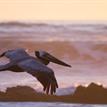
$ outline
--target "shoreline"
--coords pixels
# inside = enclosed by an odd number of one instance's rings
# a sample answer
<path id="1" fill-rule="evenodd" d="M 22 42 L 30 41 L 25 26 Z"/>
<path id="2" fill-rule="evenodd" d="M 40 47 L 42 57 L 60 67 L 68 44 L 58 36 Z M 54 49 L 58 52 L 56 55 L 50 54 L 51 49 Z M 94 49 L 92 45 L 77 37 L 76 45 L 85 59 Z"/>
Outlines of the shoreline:
<path id="1" fill-rule="evenodd" d="M 74 94 L 64 95 L 60 96 L 54 95 L 48 95 L 41 93 L 36 92 L 35 90 L 27 86 L 19 86 L 11 88 L 8 88 L 6 92 L 4 93 L 5 92 L 0 92 L 0 102 L 61 102 L 66 103 L 81 104 L 79 103 L 86 104 L 107 104 L 107 89 L 102 86 L 103 85 L 98 85 L 94 83 L 90 83 L 88 87 L 78 86 L 75 91 Z"/>

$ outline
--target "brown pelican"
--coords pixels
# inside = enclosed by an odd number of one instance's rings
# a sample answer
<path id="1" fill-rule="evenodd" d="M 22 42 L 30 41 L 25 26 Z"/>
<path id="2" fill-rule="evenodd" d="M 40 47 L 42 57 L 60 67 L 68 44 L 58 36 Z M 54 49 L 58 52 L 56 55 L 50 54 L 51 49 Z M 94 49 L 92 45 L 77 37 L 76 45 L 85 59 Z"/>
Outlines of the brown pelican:
<path id="1" fill-rule="evenodd" d="M 1 54 L 0 57 L 3 57 L 4 56 L 10 59 L 10 62 L 4 65 L 0 65 L 0 71 L 4 71 L 9 70 L 15 72 L 26 72 L 37 78 L 37 80 L 43 85 L 43 89 L 48 95 L 48 93 L 52 94 L 56 92 L 56 88 L 58 88 L 57 80 L 56 80 L 53 70 L 46 66 L 49 63 L 49 61 L 53 60 L 53 62 L 60 64 L 65 66 L 69 66 L 70 68 L 70 65 L 68 65 L 61 61 L 50 55 L 46 52 L 41 52 L 37 51 L 35 52 L 38 59 L 38 57 L 41 57 L 45 59 L 43 59 L 39 58 L 39 62 L 35 57 L 30 56 L 24 49 L 16 49 L 14 50 L 9 50 Z M 45 60 L 44 62 L 42 61 Z M 45 56 L 46 54 L 46 58 Z M 48 63 L 46 63 L 47 61 Z"/>

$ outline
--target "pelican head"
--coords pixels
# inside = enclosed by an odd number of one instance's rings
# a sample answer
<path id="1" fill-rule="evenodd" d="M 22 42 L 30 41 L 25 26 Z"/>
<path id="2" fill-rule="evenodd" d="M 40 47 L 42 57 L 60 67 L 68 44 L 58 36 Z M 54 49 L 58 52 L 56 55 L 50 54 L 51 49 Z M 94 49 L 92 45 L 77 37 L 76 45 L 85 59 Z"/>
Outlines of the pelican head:
<path id="1" fill-rule="evenodd" d="M 50 62 L 51 62 L 61 65 L 68 67 L 71 67 L 71 65 L 69 65 L 62 61 L 56 58 L 47 52 L 43 51 L 35 51 L 35 54 L 40 61 L 46 65 Z"/>

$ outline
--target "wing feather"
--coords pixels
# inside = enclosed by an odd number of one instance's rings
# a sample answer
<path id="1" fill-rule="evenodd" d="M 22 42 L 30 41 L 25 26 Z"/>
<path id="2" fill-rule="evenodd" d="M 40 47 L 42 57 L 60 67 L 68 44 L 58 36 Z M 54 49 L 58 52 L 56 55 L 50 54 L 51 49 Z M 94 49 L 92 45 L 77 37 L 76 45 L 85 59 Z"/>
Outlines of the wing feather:
<path id="1" fill-rule="evenodd" d="M 56 88 L 58 88 L 58 85 L 53 71 L 49 68 L 43 64 L 39 62 L 32 58 L 30 58 L 30 59 L 22 61 L 19 63 L 18 62 L 18 66 L 22 69 L 26 71 L 33 76 L 37 78 L 39 82 L 43 85 L 43 89 L 48 95 L 49 93 L 52 94 L 56 92 Z"/>
<path id="2" fill-rule="evenodd" d="M 0 65 L 0 71 L 4 71 L 7 70 L 15 64 L 16 63 L 11 62 L 9 63 L 8 63 L 4 65 Z"/>

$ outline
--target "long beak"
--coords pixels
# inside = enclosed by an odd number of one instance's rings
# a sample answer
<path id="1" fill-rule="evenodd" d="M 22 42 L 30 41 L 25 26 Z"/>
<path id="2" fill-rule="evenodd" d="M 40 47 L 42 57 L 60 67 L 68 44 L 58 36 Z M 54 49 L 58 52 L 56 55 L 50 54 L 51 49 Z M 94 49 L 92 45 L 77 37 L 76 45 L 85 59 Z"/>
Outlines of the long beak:
<path id="1" fill-rule="evenodd" d="M 1 57 L 3 57 L 5 54 L 5 52 L 3 52 L 0 56 Z"/>
<path id="2" fill-rule="evenodd" d="M 57 64 L 63 65 L 64 66 L 71 67 L 73 66 L 69 65 L 62 61 L 49 54 L 44 57 L 51 62 L 53 62 Z"/>

